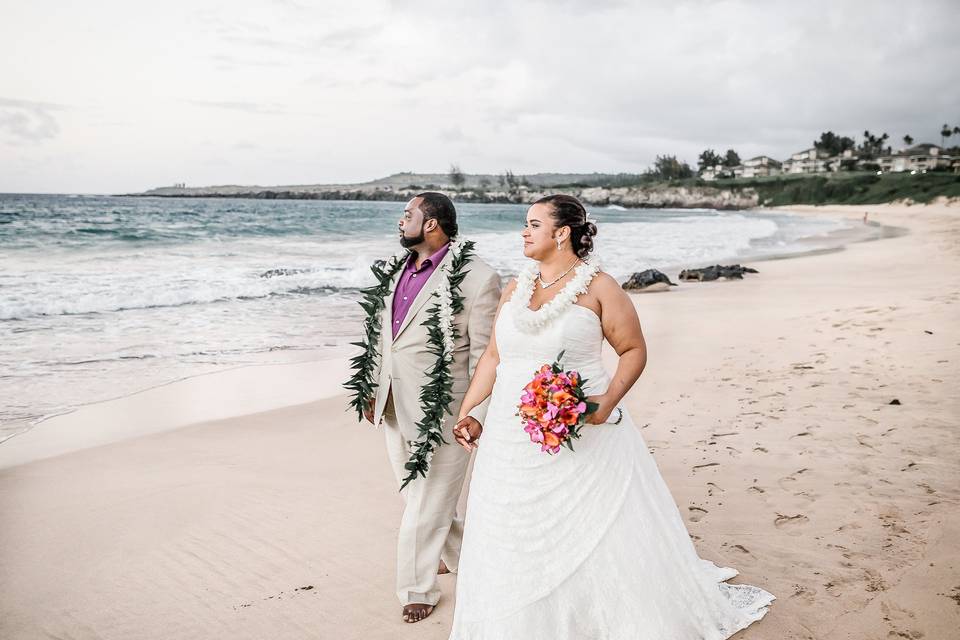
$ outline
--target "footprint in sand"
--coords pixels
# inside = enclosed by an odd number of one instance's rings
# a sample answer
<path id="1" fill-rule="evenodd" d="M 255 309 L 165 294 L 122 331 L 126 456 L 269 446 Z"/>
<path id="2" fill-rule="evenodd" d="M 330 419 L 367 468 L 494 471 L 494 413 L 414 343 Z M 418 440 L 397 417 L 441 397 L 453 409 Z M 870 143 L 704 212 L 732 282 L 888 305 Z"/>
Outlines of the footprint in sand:
<path id="1" fill-rule="evenodd" d="M 917 483 L 917 485 L 925 490 L 927 494 L 935 494 L 936 492 L 930 485 L 924 482 L 919 482 L 921 483 Z"/>
<path id="2" fill-rule="evenodd" d="M 871 592 L 885 591 L 889 588 L 878 572 L 870 569 L 864 569 L 865 589 L 866 591 Z"/>
<path id="3" fill-rule="evenodd" d="M 902 626 L 911 626 L 910 622 L 916 620 L 916 614 L 912 611 L 901 606 L 889 600 L 882 600 L 880 606 L 881 612 L 883 616 L 883 621 L 889 626 L 888 638 L 906 638 L 910 640 L 918 640 L 924 637 L 924 633 L 918 630 L 914 630 L 902 628 Z"/>
<path id="4" fill-rule="evenodd" d="M 719 463 L 714 462 L 710 462 L 710 463 L 701 464 L 699 465 L 695 465 L 692 467 L 692 471 L 697 471 L 698 469 L 716 466 L 719 466 Z"/>
<path id="5" fill-rule="evenodd" d="M 720 545 L 723 546 L 728 547 L 737 551 L 741 552 L 745 554 L 752 555 L 750 551 L 744 546 L 740 544 L 730 544 L 725 542 Z"/>
<path id="6" fill-rule="evenodd" d="M 789 526 L 809 522 L 809 518 L 803 514 L 789 515 L 784 515 L 777 512 L 777 516 L 774 520 L 775 527 Z"/>
<path id="7" fill-rule="evenodd" d="M 689 518 L 691 522 L 699 522 L 708 512 L 707 510 L 700 507 L 694 506 L 689 506 L 688 508 L 691 512 L 690 516 Z"/>
<path id="8" fill-rule="evenodd" d="M 842 591 L 841 588 L 845 582 L 844 580 L 840 579 L 834 579 L 822 584 L 828 594 L 834 597 L 838 597 L 842 595 Z"/>
<path id="9" fill-rule="evenodd" d="M 816 593 L 817 595 L 817 590 L 803 585 L 795 584 L 793 585 L 794 591 L 789 597 L 798 599 L 806 604 L 814 604 Z"/>
<path id="10" fill-rule="evenodd" d="M 797 476 L 798 476 L 809 470 L 807 468 L 802 468 L 786 476 L 779 479 L 778 483 L 783 491 L 789 491 L 790 489 L 787 485 L 798 480 Z"/>
<path id="11" fill-rule="evenodd" d="M 814 493 L 805 491 L 801 491 L 793 494 L 795 497 L 799 497 L 805 499 L 808 503 L 812 503 L 816 501 L 821 495 Z"/>

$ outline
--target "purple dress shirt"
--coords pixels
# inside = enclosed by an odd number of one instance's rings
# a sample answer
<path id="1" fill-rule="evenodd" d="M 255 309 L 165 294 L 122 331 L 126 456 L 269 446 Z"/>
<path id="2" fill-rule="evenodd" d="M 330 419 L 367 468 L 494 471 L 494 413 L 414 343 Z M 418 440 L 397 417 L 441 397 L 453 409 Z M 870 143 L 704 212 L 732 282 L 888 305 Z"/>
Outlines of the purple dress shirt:
<path id="1" fill-rule="evenodd" d="M 411 255 L 404 269 L 401 274 L 396 287 L 392 308 L 392 334 L 395 339 L 397 333 L 416 297 L 420 292 L 428 279 L 445 256 L 449 248 L 449 242 L 428 258 L 423 261 L 419 269 L 416 268 L 415 256 Z"/>

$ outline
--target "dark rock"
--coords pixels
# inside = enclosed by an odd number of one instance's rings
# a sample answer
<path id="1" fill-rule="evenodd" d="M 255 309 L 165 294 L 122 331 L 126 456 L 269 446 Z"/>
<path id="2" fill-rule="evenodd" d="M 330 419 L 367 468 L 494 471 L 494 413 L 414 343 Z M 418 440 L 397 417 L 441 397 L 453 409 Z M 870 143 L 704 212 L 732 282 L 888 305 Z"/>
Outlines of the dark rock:
<path id="1" fill-rule="evenodd" d="M 666 290 L 671 286 L 678 286 L 671 281 L 667 275 L 655 269 L 648 269 L 644 271 L 633 273 L 621 287 L 626 290 L 644 290 L 654 285 L 662 285 L 659 290 Z"/>
<path id="2" fill-rule="evenodd" d="M 894 399 L 889 402 L 890 405 L 901 405 L 901 403 L 898 399 Z"/>
<path id="3" fill-rule="evenodd" d="M 680 281 L 710 281 L 719 279 L 721 277 L 728 279 L 743 279 L 743 273 L 759 273 L 756 269 L 735 264 L 726 266 L 720 265 L 715 265 L 703 268 L 693 269 L 684 269 L 679 275 Z"/>

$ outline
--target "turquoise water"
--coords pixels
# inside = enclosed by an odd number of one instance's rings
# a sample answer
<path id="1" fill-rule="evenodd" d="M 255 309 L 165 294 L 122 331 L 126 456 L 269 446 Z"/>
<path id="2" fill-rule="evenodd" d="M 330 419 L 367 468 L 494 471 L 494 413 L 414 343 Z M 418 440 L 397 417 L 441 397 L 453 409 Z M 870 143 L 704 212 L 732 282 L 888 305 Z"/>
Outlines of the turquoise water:
<path id="1" fill-rule="evenodd" d="M 360 331 L 356 289 L 371 283 L 368 264 L 398 250 L 395 230 L 403 204 L 394 202 L 276 201 L 228 199 L 172 199 L 80 196 L 0 195 L 0 440 L 45 415 L 69 410 L 82 403 L 115 397 L 183 377 L 239 365 L 345 355 Z M 651 266 L 665 270 L 756 254 L 790 252 L 800 239 L 835 231 L 839 223 L 768 213 L 750 214 L 704 210 L 620 210 L 597 208 L 591 213 L 598 223 L 597 251 L 606 269 L 619 278 Z M 477 241 L 480 256 L 507 277 L 525 264 L 520 241 L 525 205 L 458 205 L 461 235 Z"/>

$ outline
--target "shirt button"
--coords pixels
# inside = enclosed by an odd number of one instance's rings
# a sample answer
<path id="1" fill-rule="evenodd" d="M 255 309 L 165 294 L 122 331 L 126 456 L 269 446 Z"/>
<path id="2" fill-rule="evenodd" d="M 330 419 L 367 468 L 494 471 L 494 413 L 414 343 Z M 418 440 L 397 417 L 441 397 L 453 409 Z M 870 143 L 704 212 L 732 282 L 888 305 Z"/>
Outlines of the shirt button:
<path id="1" fill-rule="evenodd" d="M 404 302 L 405 301 L 408 299 L 405 295 L 403 298 Z"/>
<path id="2" fill-rule="evenodd" d="M 396 319 L 395 324 L 399 324 L 400 322 L 401 321 L 397 320 Z"/>
<path id="3" fill-rule="evenodd" d="M 412 274 L 412 277 L 415 277 L 413 278 L 417 277 L 417 274 Z"/>

